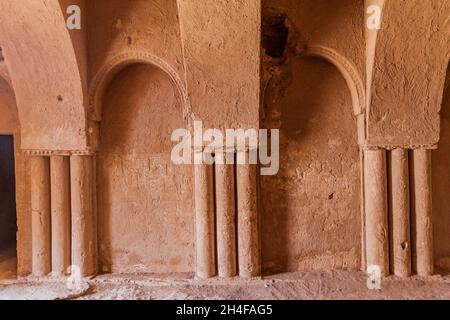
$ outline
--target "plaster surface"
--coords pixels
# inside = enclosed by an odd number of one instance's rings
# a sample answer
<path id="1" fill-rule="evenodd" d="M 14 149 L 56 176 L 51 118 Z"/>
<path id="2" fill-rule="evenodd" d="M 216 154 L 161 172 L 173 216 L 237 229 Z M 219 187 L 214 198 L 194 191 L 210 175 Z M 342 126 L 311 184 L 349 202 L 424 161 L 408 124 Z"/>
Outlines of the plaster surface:
<path id="1" fill-rule="evenodd" d="M 174 129 L 186 127 L 186 123 L 183 119 L 179 96 L 167 75 L 157 68 L 148 65 L 136 64 L 125 69 L 115 77 L 106 94 L 101 127 L 101 140 L 98 161 L 99 217 L 99 244 L 101 267 L 101 272 L 193 272 L 194 262 L 193 169 L 189 166 L 177 166 L 171 162 L 170 155 L 172 144 L 170 140 L 171 133 Z"/>
<path id="2" fill-rule="evenodd" d="M 280 75 L 275 77 L 269 82 L 265 97 L 264 122 L 265 128 L 277 128 L 281 129 L 280 138 L 280 172 L 275 176 L 261 177 L 262 237 L 262 253 L 264 269 L 268 272 L 358 268 L 360 261 L 360 235 L 358 231 L 360 227 L 360 168 L 359 151 L 356 135 L 356 121 L 352 111 L 351 100 L 344 80 L 332 65 L 322 60 L 293 58 L 289 64 L 280 68 Z"/>

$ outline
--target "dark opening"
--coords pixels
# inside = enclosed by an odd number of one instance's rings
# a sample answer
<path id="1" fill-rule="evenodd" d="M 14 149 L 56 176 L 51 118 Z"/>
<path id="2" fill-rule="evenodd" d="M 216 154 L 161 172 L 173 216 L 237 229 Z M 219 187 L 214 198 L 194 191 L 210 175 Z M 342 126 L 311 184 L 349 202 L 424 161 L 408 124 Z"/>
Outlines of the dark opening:
<path id="1" fill-rule="evenodd" d="M 0 279 L 10 278 L 15 276 L 16 272 L 16 234 L 17 230 L 16 213 L 15 177 L 14 143 L 12 135 L 0 135 Z"/>
<path id="2" fill-rule="evenodd" d="M 275 15 L 277 16 L 265 17 L 263 24 L 262 44 L 267 55 L 273 58 L 282 58 L 284 54 L 287 43 L 289 31 L 285 24 L 286 17 L 283 15 Z"/>
<path id="3" fill-rule="evenodd" d="M 450 62 L 447 69 L 446 79 L 444 85 L 443 97 L 440 115 L 441 119 L 440 127 L 441 131 L 440 135 L 439 148 L 433 151 L 432 158 L 432 184 L 433 196 L 432 200 L 433 212 L 434 244 L 434 254 L 436 271 L 442 274 L 450 274 L 450 199 L 449 195 L 450 191 Z"/>

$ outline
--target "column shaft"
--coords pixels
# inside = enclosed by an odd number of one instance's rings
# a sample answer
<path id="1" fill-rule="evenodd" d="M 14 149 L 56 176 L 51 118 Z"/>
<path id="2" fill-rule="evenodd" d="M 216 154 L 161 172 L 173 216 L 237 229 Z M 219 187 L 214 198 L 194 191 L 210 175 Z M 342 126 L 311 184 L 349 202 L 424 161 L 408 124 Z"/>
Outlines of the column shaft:
<path id="1" fill-rule="evenodd" d="M 71 171 L 71 200 L 72 222 L 72 262 L 73 266 L 79 268 L 81 276 L 90 276 L 95 274 L 95 238 L 96 234 L 94 227 L 93 189 L 93 161 L 92 157 L 84 156 L 72 156 L 70 161 Z"/>
<path id="2" fill-rule="evenodd" d="M 365 178 L 364 184 L 365 196 L 366 232 L 366 250 L 367 268 L 379 267 L 381 275 L 385 276 L 389 274 L 389 255 L 388 232 L 388 220 L 387 185 L 386 162 L 386 150 L 365 150 L 364 176 Z"/>
<path id="3" fill-rule="evenodd" d="M 258 222 L 257 185 L 257 169 L 256 165 L 245 164 L 237 164 L 237 188 L 238 214 L 238 250 L 239 274 L 241 277 L 248 278 L 259 276 L 261 273 L 260 256 L 260 246 Z"/>
<path id="4" fill-rule="evenodd" d="M 365 195 L 364 186 L 365 176 L 364 172 L 365 162 L 364 149 L 360 148 L 360 183 L 361 205 L 360 209 L 361 211 L 361 270 L 365 272 L 367 270 L 366 251 L 366 225 L 365 202 Z"/>
<path id="5" fill-rule="evenodd" d="M 413 187 L 414 199 L 412 224 L 413 252 L 413 264 L 418 275 L 423 276 L 433 275 L 434 270 L 433 247 L 432 201 L 431 166 L 431 150 L 413 150 Z"/>
<path id="6" fill-rule="evenodd" d="M 196 223 L 196 273 L 197 277 L 205 279 L 206 278 L 214 277 L 216 275 L 215 250 L 215 229 L 214 206 L 214 173 L 212 165 L 198 164 L 195 167 L 195 201 Z"/>
<path id="7" fill-rule="evenodd" d="M 410 216 L 410 200 L 409 177 L 408 150 L 402 149 L 396 149 L 391 151 L 391 161 L 390 180 L 391 190 L 390 194 L 391 216 L 391 246 L 392 250 L 391 263 L 392 273 L 401 277 L 409 277 L 411 273 Z"/>
<path id="8" fill-rule="evenodd" d="M 218 272 L 220 277 L 231 277 L 236 276 L 237 272 L 236 239 L 236 223 L 235 194 L 234 171 L 234 165 L 230 165 L 216 164 L 216 189 L 217 223 L 217 243 L 218 265 Z"/>
<path id="9" fill-rule="evenodd" d="M 32 272 L 34 276 L 47 276 L 51 271 L 51 232 L 50 203 L 50 169 L 49 158 L 38 156 L 30 158 L 31 174 L 31 198 L 32 220 Z"/>
<path id="10" fill-rule="evenodd" d="M 60 156 L 52 156 L 50 164 L 51 170 L 51 214 L 52 236 L 52 273 L 57 276 L 65 275 L 71 263 L 71 222 L 70 183 L 70 162 L 68 157 Z"/>

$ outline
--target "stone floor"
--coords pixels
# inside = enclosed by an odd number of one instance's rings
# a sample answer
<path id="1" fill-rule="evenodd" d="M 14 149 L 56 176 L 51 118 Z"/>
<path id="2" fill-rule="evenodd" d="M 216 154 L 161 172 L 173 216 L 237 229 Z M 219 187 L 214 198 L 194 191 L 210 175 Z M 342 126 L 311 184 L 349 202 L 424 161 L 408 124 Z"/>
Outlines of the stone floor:
<path id="1" fill-rule="evenodd" d="M 249 281 L 237 279 L 225 280 L 215 279 L 198 281 L 187 275 L 167 275 L 163 276 L 145 275 L 103 275 L 74 286 L 63 281 L 52 279 L 41 281 L 30 279 L 9 280 L 0 282 L 0 300 L 15 299 L 74 299 L 127 300 L 131 299 L 144 300 L 168 299 L 181 300 L 210 299 L 296 299 L 446 299 L 450 299 L 450 276 L 436 276 L 425 278 L 414 277 L 404 280 L 394 277 L 383 280 L 381 290 L 368 290 L 366 283 L 367 279 L 364 273 L 356 271 L 334 271 L 326 272 L 292 273 L 277 275 Z"/>

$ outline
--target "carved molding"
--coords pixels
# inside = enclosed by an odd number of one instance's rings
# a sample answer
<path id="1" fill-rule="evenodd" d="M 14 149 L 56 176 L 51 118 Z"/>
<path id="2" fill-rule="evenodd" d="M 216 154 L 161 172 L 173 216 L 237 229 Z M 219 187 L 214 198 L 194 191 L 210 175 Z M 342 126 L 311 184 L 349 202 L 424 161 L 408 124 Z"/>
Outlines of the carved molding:
<path id="1" fill-rule="evenodd" d="M 72 155 L 81 156 L 93 156 L 96 154 L 95 151 L 91 150 L 74 150 L 70 151 L 64 150 L 31 150 L 27 149 L 26 151 L 25 149 L 21 151 L 26 155 L 29 156 L 42 156 L 46 157 L 55 156 L 74 156 Z"/>
<path id="2" fill-rule="evenodd" d="M 169 75 L 170 78 L 176 87 L 180 95 L 183 106 L 183 115 L 185 119 L 192 119 L 188 93 L 185 84 L 181 79 L 177 71 L 176 71 L 164 60 L 150 53 L 142 51 L 129 51 L 117 55 L 110 59 L 103 65 L 95 76 L 91 84 L 89 91 L 89 111 L 93 120 L 97 121 L 101 121 L 101 110 L 103 102 L 103 96 L 107 86 L 116 74 L 126 66 L 137 63 L 151 64 L 159 68 Z"/>
<path id="3" fill-rule="evenodd" d="M 439 147 L 436 145 L 411 145 L 405 148 L 405 146 L 401 145 L 395 145 L 379 146 L 363 145 L 360 147 L 364 150 L 384 150 L 391 151 L 397 149 L 418 150 L 435 150 Z"/>
<path id="4" fill-rule="evenodd" d="M 327 47 L 316 45 L 318 46 L 308 46 L 303 53 L 304 56 L 314 56 L 323 58 L 333 64 L 341 72 L 345 79 L 351 92 L 354 113 L 356 116 L 364 114 L 366 110 L 365 88 L 360 76 L 355 66 L 343 56 L 334 50 Z"/>

